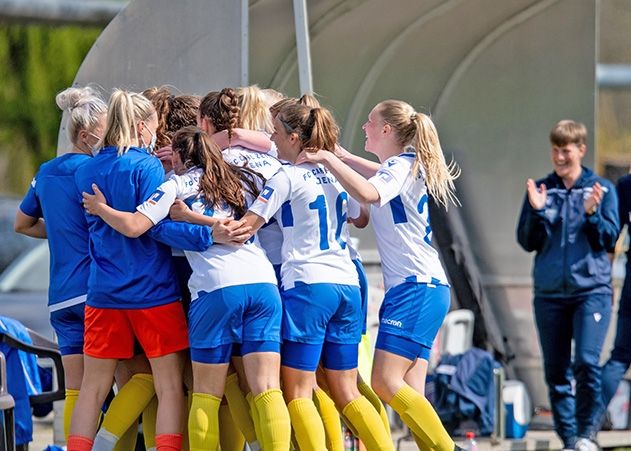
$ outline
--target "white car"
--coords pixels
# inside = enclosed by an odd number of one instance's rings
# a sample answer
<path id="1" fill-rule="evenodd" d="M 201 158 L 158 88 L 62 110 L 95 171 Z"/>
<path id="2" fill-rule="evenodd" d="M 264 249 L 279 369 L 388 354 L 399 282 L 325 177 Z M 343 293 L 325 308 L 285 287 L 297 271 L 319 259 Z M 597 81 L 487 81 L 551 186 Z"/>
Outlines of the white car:
<path id="1" fill-rule="evenodd" d="M 13 318 L 21 322 L 27 327 L 53 341 L 53 331 L 49 321 L 49 314 L 47 305 L 49 280 L 49 265 L 50 257 L 47 240 L 41 240 L 36 246 L 20 254 L 0 275 L 0 315 Z"/>

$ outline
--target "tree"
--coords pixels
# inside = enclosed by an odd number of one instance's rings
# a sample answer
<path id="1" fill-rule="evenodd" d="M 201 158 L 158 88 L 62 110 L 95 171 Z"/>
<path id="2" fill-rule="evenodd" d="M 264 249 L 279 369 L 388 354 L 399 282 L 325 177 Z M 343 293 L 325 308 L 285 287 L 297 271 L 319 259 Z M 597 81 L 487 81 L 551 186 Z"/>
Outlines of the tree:
<path id="1" fill-rule="evenodd" d="M 101 31 L 97 28 L 61 27 L 56 28 L 38 25 L 1 25 L 0 30 L 0 133 L 0 192 L 22 194 L 26 189 L 37 167 L 43 162 L 55 156 L 58 131 L 62 113 L 55 104 L 55 95 L 71 84 L 82 61 Z"/>

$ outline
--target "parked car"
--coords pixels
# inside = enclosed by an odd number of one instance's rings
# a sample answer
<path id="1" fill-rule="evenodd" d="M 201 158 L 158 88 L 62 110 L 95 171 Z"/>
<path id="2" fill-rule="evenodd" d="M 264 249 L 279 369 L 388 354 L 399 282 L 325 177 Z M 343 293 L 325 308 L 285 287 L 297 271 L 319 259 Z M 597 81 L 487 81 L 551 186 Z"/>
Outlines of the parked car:
<path id="1" fill-rule="evenodd" d="M 53 330 L 50 324 L 47 304 L 49 280 L 49 265 L 50 257 L 47 240 L 38 240 L 35 246 L 25 251 L 8 266 L 0 275 L 0 315 L 17 319 L 29 328 L 49 339 L 53 340 Z"/>
<path id="2" fill-rule="evenodd" d="M 14 230 L 14 220 L 21 201 L 18 197 L 0 196 L 0 243 L 3 243 L 0 247 L 0 273 L 16 258 L 24 251 L 32 248 L 38 244 L 39 240 L 18 234 Z"/>

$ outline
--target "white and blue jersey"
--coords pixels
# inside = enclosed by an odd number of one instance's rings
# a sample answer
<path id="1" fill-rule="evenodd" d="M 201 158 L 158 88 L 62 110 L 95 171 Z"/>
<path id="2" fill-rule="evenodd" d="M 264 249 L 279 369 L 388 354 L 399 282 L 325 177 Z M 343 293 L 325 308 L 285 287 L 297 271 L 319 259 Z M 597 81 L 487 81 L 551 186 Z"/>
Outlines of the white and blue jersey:
<path id="1" fill-rule="evenodd" d="M 433 283 L 448 285 L 447 279 L 436 250 L 431 244 L 432 232 L 429 216 L 428 194 L 424 179 L 424 171 L 414 176 L 411 170 L 415 160 L 414 153 L 403 153 L 385 160 L 375 176 L 368 180 L 380 194 L 379 204 L 371 204 L 371 216 L 377 239 L 377 245 L 381 260 L 385 288 L 386 292 L 391 288 L 404 282 Z"/>
<path id="2" fill-rule="evenodd" d="M 282 281 L 283 289 L 288 290 L 294 287 L 297 281 L 308 284 L 325 283 L 358 286 L 358 278 L 347 248 L 347 220 L 348 202 L 352 201 L 334 176 L 324 166 L 306 163 L 297 166 L 285 165 L 268 181 L 257 199 L 249 210 L 268 221 L 274 217 L 280 226 L 283 234 L 282 257 Z"/>
<path id="3" fill-rule="evenodd" d="M 145 308 L 163 305 L 178 300 L 180 296 L 173 269 L 170 248 L 152 238 L 149 232 L 137 238 L 127 238 L 109 226 L 100 218 L 86 213 L 90 233 L 89 248 L 92 259 L 88 288 L 87 305 L 98 308 L 115 308 L 122 309 Z M 92 182 L 99 187 L 111 207 L 120 211 L 134 212 L 137 206 L 149 198 L 164 180 L 164 171 L 160 161 L 143 149 L 132 147 L 125 154 L 118 156 L 116 147 L 106 147 L 77 171 L 75 178 L 79 192 L 92 192 Z"/>
<path id="4" fill-rule="evenodd" d="M 276 285 L 276 278 L 272 266 L 268 260 L 255 234 L 252 239 L 242 246 L 222 244 L 215 244 L 203 252 L 197 252 L 185 251 L 193 272 L 189 280 L 189 288 L 194 302 L 203 291 L 207 293 L 230 286 L 260 283 L 268 283 Z M 201 169 L 195 168 L 180 176 L 173 176 L 156 190 L 145 203 L 138 206 L 138 211 L 145 215 L 155 224 L 168 215 L 169 209 L 176 198 L 182 200 L 195 212 L 219 219 L 232 218 L 234 214 L 231 209 L 224 207 L 208 207 L 199 192 L 199 181 L 203 173 Z"/>
<path id="5" fill-rule="evenodd" d="M 74 178 L 77 170 L 92 158 L 86 154 L 68 153 L 47 162 L 41 166 L 20 206 L 20 210 L 30 217 L 43 218 L 45 222 L 50 252 L 50 280 L 48 302 L 51 312 L 85 302 L 90 268 L 90 258 L 88 250 L 88 225 L 85 217 L 81 200 L 81 193 L 77 189 Z"/>
<path id="6" fill-rule="evenodd" d="M 225 161 L 237 166 L 246 166 L 250 169 L 258 173 L 268 180 L 280 169 L 281 165 L 280 161 L 269 154 L 253 151 L 243 147 L 235 146 L 223 150 L 223 156 Z M 273 218 L 263 226 L 257 233 L 261 245 L 265 251 L 270 262 L 274 265 L 281 265 L 282 232 L 276 222 Z"/>

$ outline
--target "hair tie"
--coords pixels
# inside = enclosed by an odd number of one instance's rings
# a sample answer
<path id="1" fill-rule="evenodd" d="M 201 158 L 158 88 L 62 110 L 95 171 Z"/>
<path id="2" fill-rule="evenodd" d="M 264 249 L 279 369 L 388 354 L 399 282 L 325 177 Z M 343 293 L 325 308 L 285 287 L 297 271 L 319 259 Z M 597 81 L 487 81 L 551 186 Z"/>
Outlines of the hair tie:
<path id="1" fill-rule="evenodd" d="M 411 114 L 410 119 L 412 122 L 416 122 L 418 118 L 417 113 L 415 112 Z"/>

